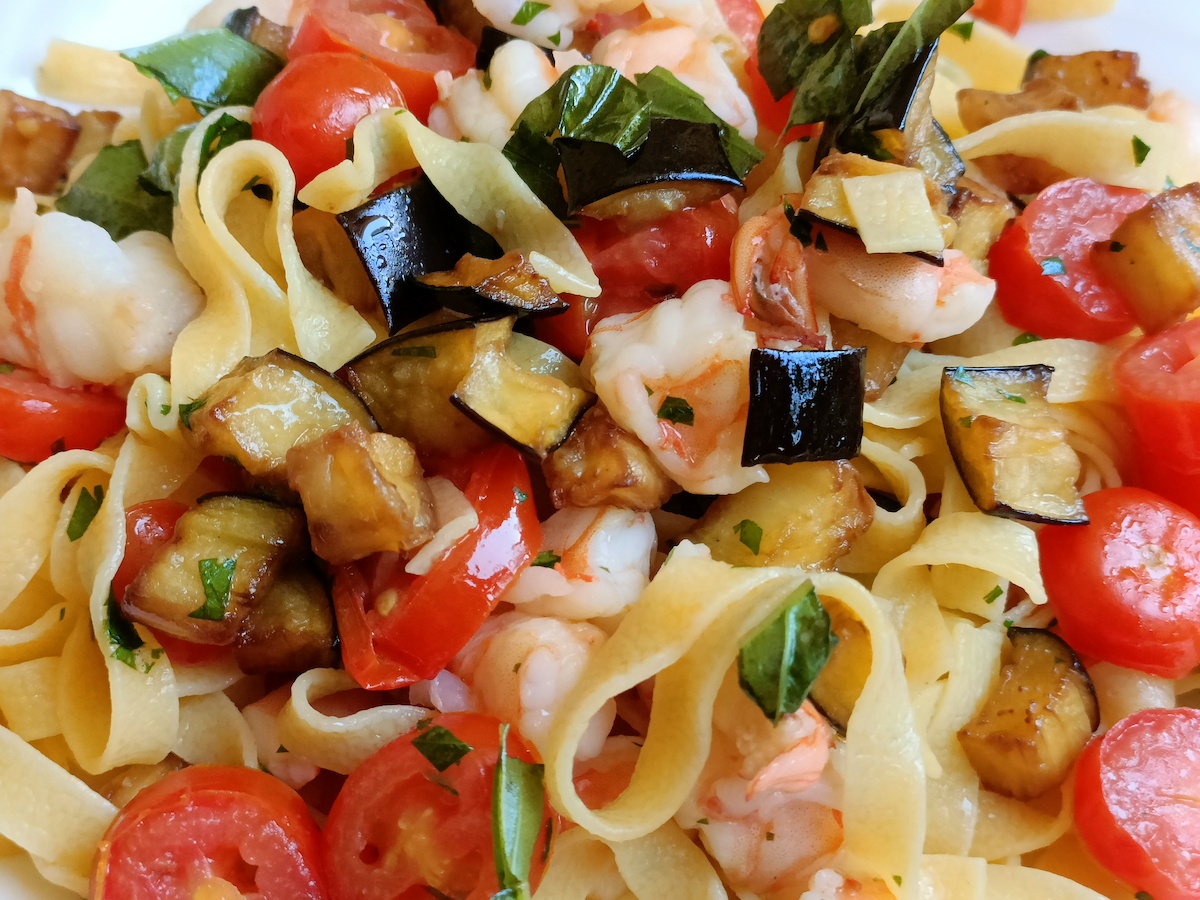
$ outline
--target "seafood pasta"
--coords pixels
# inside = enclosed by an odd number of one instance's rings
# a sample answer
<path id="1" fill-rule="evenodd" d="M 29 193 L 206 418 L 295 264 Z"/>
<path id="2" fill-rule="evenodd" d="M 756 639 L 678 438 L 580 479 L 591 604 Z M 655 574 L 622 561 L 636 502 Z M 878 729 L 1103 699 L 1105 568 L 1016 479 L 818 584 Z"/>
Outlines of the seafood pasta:
<path id="1" fill-rule="evenodd" d="M 93 898 L 754 898 L 758 899 L 1199 897 L 1200 438 L 1195 358 L 1200 349 L 1200 117 L 1183 98 L 1148 84 L 1131 52 L 1032 53 L 1012 39 L 1025 14 L 1099 15 L 1103 2 L 808 0 L 779 3 L 638 0 L 280 0 L 250 10 L 214 2 L 181 34 L 120 54 L 56 42 L 40 72 L 42 94 L 99 111 L 69 113 L 47 102 L 0 92 L 0 835 L 5 852 L 27 855 L 46 882 Z"/>

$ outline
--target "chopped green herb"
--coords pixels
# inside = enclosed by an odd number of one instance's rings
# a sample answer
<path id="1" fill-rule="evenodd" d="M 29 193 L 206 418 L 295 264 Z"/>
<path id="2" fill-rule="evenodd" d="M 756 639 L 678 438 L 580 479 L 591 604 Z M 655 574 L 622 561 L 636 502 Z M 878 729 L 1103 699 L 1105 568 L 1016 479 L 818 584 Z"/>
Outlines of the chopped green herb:
<path id="1" fill-rule="evenodd" d="M 195 123 L 189 123 L 178 128 L 159 141 L 156 145 L 146 168 L 139 178 L 144 186 L 163 194 L 170 194 L 177 198 L 179 177 L 182 166 L 183 151 L 188 140 L 197 127 Z"/>
<path id="2" fill-rule="evenodd" d="M 538 837 L 545 800 L 542 765 L 528 763 L 508 755 L 507 748 L 509 726 L 506 722 L 500 729 L 500 750 L 494 774 L 492 811 L 494 856 L 500 891 L 498 896 L 508 898 L 528 898 L 530 872 L 533 850 Z"/>
<path id="3" fill-rule="evenodd" d="M 672 396 L 667 396 L 663 401 L 657 413 L 658 418 L 677 424 L 690 426 L 694 425 L 694 411 L 686 399 Z"/>
<path id="4" fill-rule="evenodd" d="M 1169 175 L 1167 175 L 1164 184 L 1164 190 L 1170 190 L 1176 186 L 1174 181 L 1172 177 Z"/>
<path id="5" fill-rule="evenodd" d="M 172 405 L 169 403 L 164 403 L 160 405 L 160 415 L 165 416 L 169 415 L 172 409 Z"/>
<path id="6" fill-rule="evenodd" d="M 902 876 L 898 875 L 893 875 L 892 877 L 897 886 L 902 886 L 903 881 Z"/>
<path id="7" fill-rule="evenodd" d="M 1003 622 L 1003 627 L 1007 629 L 1013 627 L 1015 621 L 1011 619 L 1005 619 Z"/>
<path id="8" fill-rule="evenodd" d="M 492 77 L 489 69 L 485 69 L 482 73 L 481 78 L 481 82 L 484 90 L 491 90 L 493 85 Z"/>
<path id="9" fill-rule="evenodd" d="M 971 373 L 965 367 L 960 365 L 953 371 L 952 375 L 953 381 L 970 386 L 975 385 Z"/>
<path id="10" fill-rule="evenodd" d="M 1000 390 L 1000 394 L 1005 401 L 1022 404 L 1026 404 L 1027 402 L 1025 398 L 1019 395 Z"/>
<path id="11" fill-rule="evenodd" d="M 212 621 L 221 621 L 226 613 L 237 560 L 233 558 L 220 560 L 213 558 L 208 558 L 198 561 L 199 572 L 205 595 L 205 602 L 202 606 L 190 613 L 188 617 Z"/>
<path id="12" fill-rule="evenodd" d="M 968 415 L 960 418 L 959 423 L 961 427 L 968 428 L 972 427 L 973 422 L 975 417 Z"/>
<path id="13" fill-rule="evenodd" d="M 1134 135 L 1131 141 L 1135 165 L 1140 167 L 1144 162 L 1151 151 L 1151 147 L 1136 135 Z"/>
<path id="14" fill-rule="evenodd" d="M 413 739 L 413 745 L 438 772 L 443 772 L 460 761 L 473 750 L 472 746 L 464 742 L 443 726 L 432 726 Z"/>
<path id="15" fill-rule="evenodd" d="M 184 427 L 191 430 L 191 419 L 194 413 L 204 406 L 206 402 L 205 397 L 182 404 L 179 405 L 179 418 Z"/>
<path id="16" fill-rule="evenodd" d="M 548 41 L 555 46 L 560 46 L 562 38 L 561 32 L 557 32 L 548 38 Z"/>
<path id="17" fill-rule="evenodd" d="M 526 0 L 520 7 L 512 19 L 511 24 L 518 26 L 523 26 L 527 25 L 542 12 L 550 8 L 549 3 L 536 2 L 536 0 Z"/>
<path id="18" fill-rule="evenodd" d="M 738 673 L 740 686 L 757 704 L 767 717 L 777 722 L 798 709 L 838 641 L 832 630 L 830 617 L 822 605 L 811 582 L 806 581 L 787 597 L 780 612 L 742 646 L 738 660 Z"/>
<path id="19" fill-rule="evenodd" d="M 514 496 L 518 503 L 522 503 L 528 500 L 528 496 L 522 489 L 515 487 L 513 489 Z"/>
<path id="20" fill-rule="evenodd" d="M 1115 253 L 1119 253 L 1125 249 L 1125 245 L 1118 241 L 1114 241 L 1110 242 L 1109 248 L 1110 252 Z"/>
<path id="21" fill-rule="evenodd" d="M 984 598 L 985 603 L 992 604 L 1004 594 L 1003 589 L 997 584 Z"/>
<path id="22" fill-rule="evenodd" d="M 738 534 L 740 542 L 756 555 L 760 552 L 761 542 L 763 532 L 761 527 L 755 522 L 748 519 L 744 519 L 733 527 L 733 531 Z"/>
<path id="23" fill-rule="evenodd" d="M 967 21 L 965 22 L 959 22 L 951 26 L 947 31 L 959 37 L 964 41 L 969 41 L 973 35 L 974 21 Z"/>
<path id="24" fill-rule="evenodd" d="M 697 825 L 708 825 L 710 822 L 709 818 L 705 817 L 697 820 Z"/>
<path id="25" fill-rule="evenodd" d="M 426 730 L 432 726 L 433 722 L 433 718 L 423 718 L 416 723 L 415 728 L 418 732 Z"/>
<path id="26" fill-rule="evenodd" d="M 131 668 L 137 669 L 136 651 L 143 646 L 144 642 L 130 622 L 124 618 L 111 587 L 106 603 L 105 633 L 110 645 L 110 655 Z"/>
<path id="27" fill-rule="evenodd" d="M 437 358 L 437 350 L 436 346 L 426 345 L 419 346 L 402 346 L 394 349 L 390 352 L 393 356 L 402 357 Z"/>
<path id="28" fill-rule="evenodd" d="M 104 498 L 104 488 L 98 484 L 94 489 L 94 494 L 85 488 L 80 492 L 66 530 L 67 536 L 70 542 L 76 541 L 84 535 L 100 508 Z"/>
<path id="29" fill-rule="evenodd" d="M 0 364 L 0 374 L 10 374 L 15 371 L 15 364 L 4 362 Z"/>
<path id="30" fill-rule="evenodd" d="M 1042 274 L 1046 276 L 1061 276 L 1066 274 L 1066 269 L 1063 260 L 1059 257 L 1050 257 L 1043 260 L 1040 265 Z"/>
<path id="31" fill-rule="evenodd" d="M 228 114 L 224 113 L 207 128 L 201 140 L 198 167 L 199 173 L 203 173 L 211 159 L 221 150 L 241 141 L 251 139 L 251 126 L 249 122 Z"/>
<path id="32" fill-rule="evenodd" d="M 541 551 L 530 565 L 542 567 L 552 568 L 561 561 L 561 556 L 552 551 Z"/>
<path id="33" fill-rule="evenodd" d="M 255 175 L 243 186 L 242 191 L 251 191 L 262 182 L 259 175 Z"/>
<path id="34" fill-rule="evenodd" d="M 1012 346 L 1018 346 L 1029 343 L 1041 341 L 1042 339 L 1037 335 L 1030 332 L 1025 332 L 1015 337 L 1012 342 Z"/>
<path id="35" fill-rule="evenodd" d="M 1045 49 L 1037 49 L 1030 54 L 1027 65 L 1032 65 L 1044 58 L 1050 55 Z"/>
<path id="36" fill-rule="evenodd" d="M 57 210 L 99 225 L 116 241 L 138 231 L 152 231 L 171 236 L 173 221 L 173 202 L 170 195 L 148 190 L 141 178 L 148 165 L 140 141 L 134 140 L 117 145 L 104 147 L 55 206 Z"/>

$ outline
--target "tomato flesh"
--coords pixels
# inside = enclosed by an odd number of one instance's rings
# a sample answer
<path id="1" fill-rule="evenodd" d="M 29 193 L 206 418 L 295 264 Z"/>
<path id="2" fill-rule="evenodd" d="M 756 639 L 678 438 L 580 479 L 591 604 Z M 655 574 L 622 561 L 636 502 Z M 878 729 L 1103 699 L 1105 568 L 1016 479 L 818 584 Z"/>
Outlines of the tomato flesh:
<path id="1" fill-rule="evenodd" d="M 1158 900 L 1189 900 L 1200 895 L 1200 807 L 1195 800 L 1200 782 L 1200 709 L 1145 709 L 1118 722 L 1111 730 L 1091 742 L 1078 763 L 1075 793 L 1075 821 L 1081 836 L 1093 855 L 1116 875 Z"/>
<path id="2" fill-rule="evenodd" d="M 244 893 L 256 891 L 263 900 L 321 900 L 327 896 L 318 828 L 302 799 L 282 782 L 260 771 L 242 767 L 197 766 L 171 773 L 139 794 L 115 817 L 98 849 L 93 869 L 90 897 L 97 900 L 189 900 L 200 885 L 213 877 L 227 880 Z"/>
<path id="3" fill-rule="evenodd" d="M 987 21 L 1011 34 L 1016 34 L 1022 24 L 1026 10 L 1027 0 L 977 0 L 970 12 L 974 18 Z"/>
<path id="4" fill-rule="evenodd" d="M 493 777 L 498 758 L 501 721 L 489 716 L 469 712 L 435 716 L 428 726 L 443 728 L 472 749 L 458 761 L 439 772 L 413 743 L 429 728 L 404 734 L 374 754 L 351 773 L 330 812 L 324 835 L 333 899 L 388 900 L 446 895 L 474 900 L 486 900 L 499 890 L 494 861 L 492 814 Z M 544 806 L 539 843 L 532 857 L 534 885 L 540 873 L 550 807 Z M 509 756 L 533 763 L 531 751 L 512 730 L 505 745 Z"/>
<path id="5" fill-rule="evenodd" d="M 60 450 L 82 449 L 91 450 L 123 428 L 125 423 L 126 401 L 107 390 L 100 387 L 62 388 L 49 385 L 32 372 L 20 369 L 0 375 L 0 456 L 24 463 L 41 462 Z"/>
<path id="6" fill-rule="evenodd" d="M 1143 207 L 1150 198 L 1145 192 L 1101 184 L 1086 178 L 1074 178 L 1046 187 L 1006 229 L 989 251 L 989 274 L 996 282 L 996 302 L 1006 322 L 1042 337 L 1063 337 L 1103 342 L 1127 333 L 1136 323 L 1132 309 L 1121 293 L 1106 280 L 1092 259 L 1094 243 L 1108 240 L 1127 215 Z"/>
<path id="7" fill-rule="evenodd" d="M 1044 583 L 1063 636 L 1078 653 L 1171 679 L 1183 677 L 1200 663 L 1200 519 L 1183 508 L 1139 487 L 1104 489 L 1084 496 L 1089 525 L 1048 525 L 1037 535 Z"/>
<path id="8" fill-rule="evenodd" d="M 264 89 L 254 107 L 252 130 L 254 138 L 275 145 L 287 158 L 295 175 L 298 190 L 319 174 L 345 160 L 349 154 L 349 141 L 358 122 L 372 112 L 403 105 L 403 96 L 387 75 L 366 59 L 345 53 L 313 53 L 293 59 Z"/>

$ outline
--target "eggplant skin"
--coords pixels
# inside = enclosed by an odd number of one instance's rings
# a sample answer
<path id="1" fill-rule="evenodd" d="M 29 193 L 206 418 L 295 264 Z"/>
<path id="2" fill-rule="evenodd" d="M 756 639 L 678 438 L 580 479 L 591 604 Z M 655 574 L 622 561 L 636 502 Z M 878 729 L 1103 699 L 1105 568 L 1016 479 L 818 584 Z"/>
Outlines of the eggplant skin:
<path id="1" fill-rule="evenodd" d="M 863 408 L 865 389 L 865 349 L 859 347 L 831 351 L 754 349 L 750 357 L 750 398 L 741 464 L 747 466 L 769 463 L 787 463 L 849 459 L 858 455 L 863 435 Z"/>

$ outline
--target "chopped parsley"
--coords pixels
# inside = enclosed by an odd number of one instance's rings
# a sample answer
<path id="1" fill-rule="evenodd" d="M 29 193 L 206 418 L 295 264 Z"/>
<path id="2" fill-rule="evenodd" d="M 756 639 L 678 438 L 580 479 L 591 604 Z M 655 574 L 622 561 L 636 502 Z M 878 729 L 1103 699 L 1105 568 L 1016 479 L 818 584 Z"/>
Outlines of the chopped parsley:
<path id="1" fill-rule="evenodd" d="M 424 731 L 413 740 L 413 745 L 438 772 L 443 772 L 460 761 L 473 750 L 472 746 L 459 739 L 450 731 L 442 726 L 433 726 Z"/>
<path id="2" fill-rule="evenodd" d="M 67 536 L 70 542 L 76 541 L 84 535 L 98 512 L 104 499 L 104 488 L 98 484 L 94 489 L 94 494 L 86 488 L 82 490 L 78 498 L 66 530 Z"/>
<path id="3" fill-rule="evenodd" d="M 1131 140 L 1133 154 L 1136 166 L 1141 166 L 1145 161 L 1151 151 L 1151 147 L 1135 134 Z"/>
<path id="4" fill-rule="evenodd" d="M 1003 590 L 1000 585 L 996 585 L 984 598 L 985 603 L 992 604 L 1004 594 Z"/>
<path id="5" fill-rule="evenodd" d="M 4 362 L 0 362 L 0 374 L 10 374 L 15 371 L 15 365 L 11 363 Z"/>
<path id="6" fill-rule="evenodd" d="M 1005 619 L 1003 622 L 1003 626 L 1007 629 L 1013 627 L 1015 621 L 1011 619 Z"/>
<path id="7" fill-rule="evenodd" d="M 550 8 L 549 3 L 536 2 L 536 0 L 525 0 L 510 23 L 516 26 L 523 26 L 527 25 L 542 12 Z"/>
<path id="8" fill-rule="evenodd" d="M 759 555 L 763 530 L 755 521 L 744 519 L 733 527 L 733 531 L 738 534 L 739 541 L 755 555 Z"/>
<path id="9" fill-rule="evenodd" d="M 555 46 L 560 46 L 562 38 L 561 32 L 556 32 L 555 34 L 550 36 L 547 40 Z"/>
<path id="10" fill-rule="evenodd" d="M 902 886 L 903 881 L 902 876 L 898 875 L 893 875 L 892 877 L 897 886 Z"/>
<path id="11" fill-rule="evenodd" d="M 951 26 L 946 30 L 959 37 L 964 41 L 969 41 L 973 34 L 974 21 L 968 21 L 966 22 L 959 22 Z"/>
<path id="12" fill-rule="evenodd" d="M 513 493 L 515 498 L 518 503 L 522 503 L 528 500 L 528 494 L 519 488 L 513 486 Z"/>
<path id="13" fill-rule="evenodd" d="M 124 618 L 111 586 L 106 604 L 106 615 L 104 627 L 110 646 L 110 655 L 131 668 L 137 669 L 136 651 L 143 646 L 144 642 L 130 622 Z"/>
<path id="14" fill-rule="evenodd" d="M 954 369 L 951 376 L 955 382 L 971 386 L 975 385 L 971 373 L 965 367 L 960 365 Z"/>
<path id="15" fill-rule="evenodd" d="M 561 556 L 551 551 L 541 551 L 530 565 L 542 567 L 552 568 L 561 561 Z"/>
<path id="16" fill-rule="evenodd" d="M 1022 396 L 1001 390 L 1000 393 L 1002 397 L 1005 401 L 1023 404 L 1027 403 L 1026 399 Z"/>
<path id="17" fill-rule="evenodd" d="M 960 418 L 959 423 L 961 427 L 968 428 L 972 427 L 973 422 L 975 417 L 968 415 Z"/>
<path id="18" fill-rule="evenodd" d="M 212 557 L 198 561 L 199 573 L 205 596 L 205 604 L 188 614 L 190 618 L 212 621 L 221 621 L 225 617 L 231 592 L 232 581 L 237 562 L 234 558 L 219 560 Z"/>
<path id="19" fill-rule="evenodd" d="M 1066 269 L 1063 260 L 1059 257 L 1050 257 L 1043 260 L 1040 265 L 1042 274 L 1046 276 L 1061 276 L 1066 274 Z"/>
<path id="20" fill-rule="evenodd" d="M 202 398 L 179 405 L 179 418 L 184 427 L 191 431 L 191 419 L 194 414 L 205 405 L 207 399 Z"/>
<path id="21" fill-rule="evenodd" d="M 686 399 L 672 396 L 667 396 L 663 401 L 658 410 L 657 417 L 677 424 L 690 426 L 694 425 L 694 411 Z"/>
<path id="22" fill-rule="evenodd" d="M 1025 332 L 1014 338 L 1012 342 L 1012 346 L 1018 346 L 1029 343 L 1041 341 L 1043 339 L 1036 334 L 1029 332 Z"/>
<path id="23" fill-rule="evenodd" d="M 1044 58 L 1050 55 L 1045 49 L 1038 49 L 1031 53 L 1028 59 L 1028 65 L 1032 65 Z"/>

